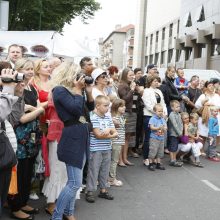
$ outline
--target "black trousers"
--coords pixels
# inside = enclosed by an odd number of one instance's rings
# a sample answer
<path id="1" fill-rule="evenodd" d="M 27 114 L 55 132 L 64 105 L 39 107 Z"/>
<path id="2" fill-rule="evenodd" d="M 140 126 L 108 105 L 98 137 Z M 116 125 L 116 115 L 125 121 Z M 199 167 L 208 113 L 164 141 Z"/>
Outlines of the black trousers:
<path id="1" fill-rule="evenodd" d="M 18 192 L 18 194 L 11 196 L 10 194 L 8 197 L 8 202 L 11 208 L 11 211 L 14 212 L 18 211 L 27 204 L 29 197 L 31 186 L 31 181 L 33 174 L 33 169 L 35 161 L 35 157 L 31 157 L 33 158 L 18 159 L 17 172 Z"/>
<path id="2" fill-rule="evenodd" d="M 138 112 L 137 115 L 136 130 L 136 138 L 135 149 L 138 149 L 140 144 L 143 143 L 144 135 L 143 136 L 144 131 L 143 126 L 143 110 L 142 110 Z"/>
<path id="3" fill-rule="evenodd" d="M 8 169 L 1 171 L 0 172 L 0 211 L 1 209 L 1 208 L 7 200 L 7 197 L 10 183 L 12 170 L 10 167 L 9 169 Z"/>

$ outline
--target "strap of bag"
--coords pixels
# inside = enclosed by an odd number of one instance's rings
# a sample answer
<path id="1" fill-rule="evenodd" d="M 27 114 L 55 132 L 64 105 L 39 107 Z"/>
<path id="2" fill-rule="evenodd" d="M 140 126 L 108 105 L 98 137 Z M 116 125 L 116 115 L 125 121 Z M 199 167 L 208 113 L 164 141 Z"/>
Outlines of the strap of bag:
<path id="1" fill-rule="evenodd" d="M 5 131 L 6 131 L 5 122 L 1 122 L 1 129 Z"/>

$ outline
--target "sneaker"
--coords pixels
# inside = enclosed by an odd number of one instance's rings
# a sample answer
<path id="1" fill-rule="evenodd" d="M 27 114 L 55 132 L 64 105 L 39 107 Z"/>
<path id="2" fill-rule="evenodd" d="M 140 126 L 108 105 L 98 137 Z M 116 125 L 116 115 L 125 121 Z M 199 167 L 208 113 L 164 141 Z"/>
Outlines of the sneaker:
<path id="1" fill-rule="evenodd" d="M 171 161 L 169 164 L 170 166 L 177 167 L 182 167 L 183 164 L 180 162 L 175 161 Z"/>
<path id="2" fill-rule="evenodd" d="M 86 194 L 86 201 L 90 203 L 94 203 L 95 201 L 95 197 L 93 192 L 92 191 L 88 191 Z"/>
<path id="3" fill-rule="evenodd" d="M 115 198 L 111 195 L 106 191 L 107 192 L 100 192 L 100 195 L 99 193 L 98 197 L 103 198 L 108 200 L 112 200 Z"/>
<path id="4" fill-rule="evenodd" d="M 110 181 L 109 180 L 110 186 L 118 186 L 119 187 L 123 185 L 122 181 L 115 179 Z"/>
<path id="5" fill-rule="evenodd" d="M 36 193 L 32 193 L 29 195 L 29 199 L 34 200 L 38 200 L 39 198 L 37 194 Z"/>
<path id="6" fill-rule="evenodd" d="M 143 161 L 143 165 L 148 167 L 149 165 L 149 161 L 150 160 L 146 159 Z"/>
<path id="7" fill-rule="evenodd" d="M 156 169 L 163 170 L 165 170 L 165 167 L 159 163 L 156 165 Z"/>
<path id="8" fill-rule="evenodd" d="M 204 167 L 201 162 L 194 162 L 194 166 L 202 168 Z"/>
<path id="9" fill-rule="evenodd" d="M 153 164 L 150 164 L 148 167 L 149 170 L 151 171 L 155 171 L 155 168 Z"/>

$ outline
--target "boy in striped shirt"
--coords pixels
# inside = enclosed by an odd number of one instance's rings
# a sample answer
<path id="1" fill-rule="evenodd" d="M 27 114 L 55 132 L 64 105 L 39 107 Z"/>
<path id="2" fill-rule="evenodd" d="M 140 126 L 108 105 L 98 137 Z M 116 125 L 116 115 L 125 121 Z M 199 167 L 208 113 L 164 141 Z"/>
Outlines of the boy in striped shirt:
<path id="1" fill-rule="evenodd" d="M 88 173 L 87 182 L 87 187 L 86 200 L 91 203 L 95 202 L 94 192 L 96 191 L 97 187 L 97 181 L 99 182 L 100 190 L 98 197 L 103 198 L 109 200 L 115 199 L 106 190 L 111 160 L 111 139 L 118 136 L 118 134 L 116 130 L 111 117 L 107 113 L 109 108 L 110 102 L 109 98 L 106 96 L 100 95 L 95 98 L 95 109 L 90 116 L 91 122 L 93 126 L 93 130 L 90 137 L 90 153 Z"/>

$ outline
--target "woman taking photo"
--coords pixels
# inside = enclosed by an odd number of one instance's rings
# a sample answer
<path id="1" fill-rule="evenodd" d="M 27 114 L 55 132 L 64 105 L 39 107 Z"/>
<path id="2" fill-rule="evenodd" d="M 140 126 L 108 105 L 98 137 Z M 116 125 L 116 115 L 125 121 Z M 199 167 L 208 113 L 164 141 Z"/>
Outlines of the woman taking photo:
<path id="1" fill-rule="evenodd" d="M 165 117 L 167 117 L 167 109 L 165 104 L 163 95 L 161 91 L 157 88 L 160 81 L 160 78 L 157 76 L 150 76 L 152 77 L 148 77 L 147 84 L 147 88 L 144 89 L 144 93 L 143 94 L 142 99 L 144 103 L 144 127 L 145 135 L 143 147 L 143 156 L 144 162 L 143 160 L 144 165 L 148 166 L 149 164 L 148 157 L 149 149 L 149 145 L 150 135 L 151 131 L 149 127 L 149 121 L 151 117 L 152 117 L 154 113 L 153 109 L 154 109 L 155 104 L 160 103 L 163 107 L 163 112 Z"/>
<path id="2" fill-rule="evenodd" d="M 87 154 L 89 150 L 89 132 L 88 125 L 84 116 L 84 110 L 85 100 L 82 94 L 82 91 L 85 87 L 85 81 L 82 75 L 77 81 L 77 66 L 71 62 L 64 62 L 57 68 L 57 72 L 52 80 L 52 85 L 53 89 L 52 92 L 54 104 L 59 117 L 64 124 L 64 126 L 59 144 L 57 152 L 59 160 L 64 162 L 66 166 L 67 176 L 68 179 L 66 185 L 61 192 L 57 200 L 55 209 L 54 210 L 52 218 L 54 220 L 63 220 L 63 215 L 70 220 L 75 220 L 74 213 L 75 215 L 74 209 L 76 194 L 82 183 L 82 171 L 84 163 L 86 160 Z M 91 97 L 91 86 L 86 87 L 87 97 Z M 88 107 L 88 100 L 87 105 Z"/>

